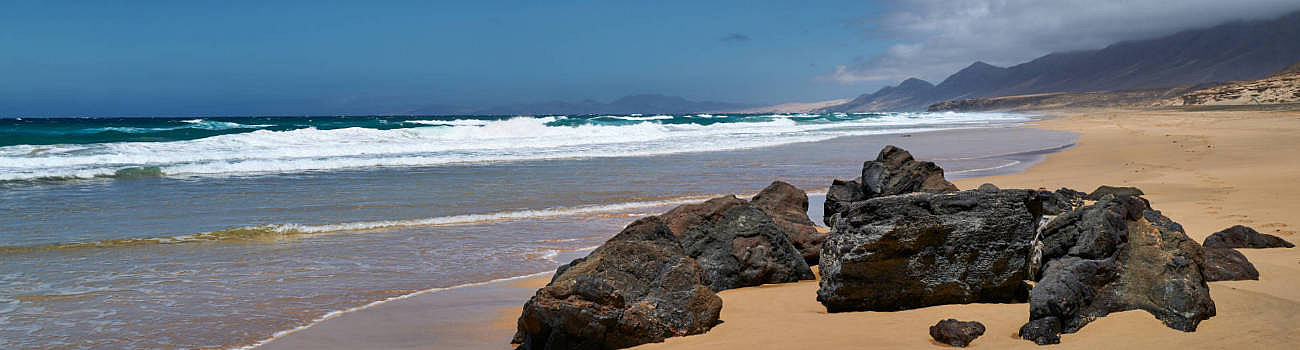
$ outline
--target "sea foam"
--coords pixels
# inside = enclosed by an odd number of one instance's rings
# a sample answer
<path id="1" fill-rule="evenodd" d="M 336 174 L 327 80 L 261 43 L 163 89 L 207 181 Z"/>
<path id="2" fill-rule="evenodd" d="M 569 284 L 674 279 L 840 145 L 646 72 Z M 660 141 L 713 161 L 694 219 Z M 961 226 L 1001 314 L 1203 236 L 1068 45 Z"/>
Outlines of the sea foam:
<path id="1" fill-rule="evenodd" d="M 745 118 L 730 122 L 693 122 L 700 119 L 718 119 L 726 116 L 612 116 L 629 123 L 601 124 L 558 116 L 499 119 L 411 120 L 417 127 L 390 129 L 352 127 L 333 129 L 304 128 L 291 130 L 259 130 L 181 141 L 38 145 L 19 145 L 0 147 L 0 181 L 114 177 L 123 169 L 156 169 L 160 176 L 220 176 L 237 174 L 284 173 L 370 167 L 442 165 L 446 164 L 596 157 L 643 156 L 690 152 L 731 150 L 824 140 L 842 136 L 908 132 L 1024 121 L 1029 119 L 1025 115 L 986 113 L 894 113 L 843 118 L 832 115 L 776 115 Z M 187 124 L 215 127 L 261 127 L 234 123 L 191 120 Z"/>

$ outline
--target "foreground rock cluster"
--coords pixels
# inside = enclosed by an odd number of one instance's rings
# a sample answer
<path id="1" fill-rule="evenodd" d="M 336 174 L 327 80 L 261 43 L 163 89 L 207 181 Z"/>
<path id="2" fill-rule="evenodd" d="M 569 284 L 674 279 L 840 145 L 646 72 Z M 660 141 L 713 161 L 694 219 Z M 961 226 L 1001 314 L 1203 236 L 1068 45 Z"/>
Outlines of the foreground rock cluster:
<path id="1" fill-rule="evenodd" d="M 1147 311 L 1171 328 L 1183 331 L 1195 331 L 1199 322 L 1215 315 L 1215 308 L 1203 273 L 1204 253 L 1198 244 L 1186 236 L 1181 226 L 1151 208 L 1148 202 L 1140 197 L 1107 194 L 1096 203 L 1069 212 L 1049 222 L 1041 233 L 1042 276 L 1030 294 L 1030 321 L 1019 330 L 1020 337 L 1041 344 L 1059 344 L 1059 334 L 1076 332 L 1094 319 L 1115 312 L 1138 309 Z"/>
<path id="2" fill-rule="evenodd" d="M 1103 186 L 1089 194 L 1064 188 L 1057 190 L 1002 189 L 990 184 L 962 192 L 944 178 L 942 169 L 934 163 L 917 161 L 905 150 L 888 145 L 852 180 L 833 180 L 826 197 L 824 222 L 830 227 L 829 235 L 820 233 L 807 215 L 808 200 L 803 191 L 778 180 L 750 200 L 727 196 L 677 207 L 659 216 L 640 219 L 587 256 L 560 267 L 552 281 L 525 304 L 516 339 L 522 349 L 615 349 L 705 332 L 718 323 L 722 302 L 715 292 L 733 288 L 814 279 L 810 265 L 819 265 L 822 276 L 816 298 L 830 312 L 903 310 L 944 304 L 1029 302 L 1030 313 L 1018 336 L 1041 345 L 1059 343 L 1061 334 L 1076 332 L 1097 318 L 1119 311 L 1145 310 L 1170 328 L 1190 332 L 1217 312 L 1206 281 L 1258 278 L 1258 272 L 1236 248 L 1291 247 L 1291 243 L 1238 226 L 1210 236 L 1202 246 L 1188 237 L 1181 226 L 1153 208 L 1138 188 Z M 963 347 L 985 332 L 982 324 L 949 319 L 929 328 L 936 341 Z"/>
<path id="3" fill-rule="evenodd" d="M 808 200 L 803 191 L 783 182 L 775 182 L 749 201 L 730 196 L 714 198 L 702 203 L 682 205 L 660 216 L 647 217 L 634 222 L 590 254 L 558 268 L 552 281 L 540 290 L 525 304 L 514 342 L 522 349 L 615 349 L 662 341 L 666 338 L 703 333 L 718 323 L 722 302 L 715 292 L 727 289 L 771 283 L 782 283 L 813 279 L 814 275 L 806 262 L 805 251 L 818 252 L 825 235 L 818 232 L 807 214 Z"/>
<path id="4" fill-rule="evenodd" d="M 1077 331 L 1092 320 L 1112 312 L 1137 309 L 1146 310 L 1172 328 L 1192 332 L 1201 321 L 1216 314 L 1204 274 L 1205 252 L 1185 234 L 1181 226 L 1152 209 L 1138 188 L 1102 186 L 1088 195 L 1067 188 L 1055 191 L 1003 189 L 987 184 L 975 190 L 959 191 L 942 180 L 942 170 L 930 163 L 917 161 L 900 149 L 887 146 L 875 160 L 864 164 L 862 178 L 834 181 L 828 191 L 825 221 L 832 231 L 823 247 L 820 264 L 822 277 L 817 299 L 831 312 L 867 310 L 898 310 L 944 304 L 982 302 L 1030 302 L 1030 321 L 1020 330 L 1021 337 L 1043 345 L 1059 342 L 1059 334 Z M 1086 206 L 1084 199 L 1097 201 Z"/>

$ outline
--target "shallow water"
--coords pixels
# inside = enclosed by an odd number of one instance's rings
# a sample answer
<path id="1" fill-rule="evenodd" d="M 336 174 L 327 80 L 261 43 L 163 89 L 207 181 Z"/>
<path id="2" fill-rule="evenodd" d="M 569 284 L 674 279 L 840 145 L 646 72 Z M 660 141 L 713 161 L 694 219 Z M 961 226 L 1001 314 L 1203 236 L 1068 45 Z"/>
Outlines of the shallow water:
<path id="1" fill-rule="evenodd" d="M 619 146 L 644 152 L 629 156 L 559 157 L 542 151 L 540 159 L 310 170 L 291 168 L 249 173 L 171 173 L 181 157 L 161 156 L 159 163 L 118 164 L 113 166 L 159 166 L 163 174 L 142 177 L 10 182 L 0 186 L 0 289 L 0 348 L 156 348 L 235 347 L 265 340 L 278 332 L 306 325 L 327 314 L 418 291 L 546 271 L 597 245 L 636 217 L 660 213 L 675 205 L 726 193 L 751 194 L 778 179 L 815 192 L 823 190 L 833 177 L 850 178 L 887 143 L 909 148 L 917 157 L 936 160 L 955 178 L 1014 172 L 1042 158 L 1042 154 L 1072 143 L 1075 134 L 1009 127 L 1026 116 L 999 116 L 993 121 L 975 116 L 963 123 L 823 128 L 809 131 L 761 130 L 734 138 L 714 138 L 716 151 L 677 152 L 669 138 Z M 567 150 L 575 152 L 611 146 L 597 142 Z M 526 143 L 516 140 L 513 153 L 528 151 Z M 58 172 L 65 163 L 33 171 Z M 312 157 L 333 161 L 342 156 L 317 154 Z M 956 127 L 981 129 L 917 132 Z M 193 142 L 203 137 L 154 143 Z M 426 160 L 441 157 L 435 152 L 419 156 Z M 657 123 L 663 118 L 624 122 Z M 487 127 L 488 121 L 463 127 Z"/>

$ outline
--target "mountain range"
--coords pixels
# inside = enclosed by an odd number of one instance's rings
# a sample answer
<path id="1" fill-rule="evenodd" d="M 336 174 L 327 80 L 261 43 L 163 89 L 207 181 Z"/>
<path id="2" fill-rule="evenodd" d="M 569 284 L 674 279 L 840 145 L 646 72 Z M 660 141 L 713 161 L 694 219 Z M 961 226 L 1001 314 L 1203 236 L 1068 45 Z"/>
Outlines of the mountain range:
<path id="1" fill-rule="evenodd" d="M 644 94 L 623 97 L 608 103 L 603 103 L 592 100 L 586 100 L 578 102 L 554 101 L 550 102 L 513 104 L 484 107 L 476 107 L 440 105 L 421 107 L 405 113 L 414 115 L 524 115 L 547 114 L 616 114 L 649 113 L 675 114 L 700 113 L 736 110 L 754 107 L 754 105 L 720 102 L 687 100 L 681 97 L 652 94 Z"/>
<path id="2" fill-rule="evenodd" d="M 1009 67 L 998 67 L 982 62 L 976 62 L 948 77 L 937 85 L 915 78 L 908 79 L 896 86 L 885 87 L 873 93 L 861 95 L 846 103 L 824 108 L 820 112 L 852 112 L 925 110 L 931 104 L 949 100 L 1047 93 L 1146 89 L 1151 88 L 1195 85 L 1202 83 L 1260 79 L 1300 60 L 1300 11 L 1271 20 L 1233 22 L 1203 29 L 1185 31 L 1153 39 L 1120 42 L 1101 49 L 1048 54 L 1028 62 Z"/>

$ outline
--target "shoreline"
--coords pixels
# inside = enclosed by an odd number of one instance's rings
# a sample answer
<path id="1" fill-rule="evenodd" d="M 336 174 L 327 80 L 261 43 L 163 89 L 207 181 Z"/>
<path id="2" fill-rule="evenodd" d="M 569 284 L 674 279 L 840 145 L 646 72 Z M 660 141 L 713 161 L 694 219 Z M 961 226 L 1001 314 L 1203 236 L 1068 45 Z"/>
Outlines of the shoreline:
<path id="1" fill-rule="evenodd" d="M 273 337 L 234 349 L 291 349 L 350 348 L 343 345 L 349 341 L 336 333 L 349 332 L 358 335 L 385 333 L 384 327 L 374 326 L 373 322 L 382 322 L 380 312 L 407 312 L 391 305 L 406 302 L 413 305 L 420 302 L 408 302 L 412 299 L 456 299 L 467 289 L 499 294 L 510 292 L 505 303 L 491 309 L 492 319 L 487 321 L 473 317 L 459 322 L 439 322 L 439 324 L 465 328 L 468 333 L 455 333 L 456 337 L 469 335 L 481 341 L 472 345 L 489 344 L 501 344 L 500 348 L 510 348 L 508 342 L 523 303 L 539 288 L 546 284 L 553 273 L 551 269 L 542 272 L 450 287 L 434 288 L 375 302 L 349 310 L 332 312 L 313 321 L 309 324 L 276 333 Z M 1044 156 L 1074 147 L 1079 135 L 1075 134 L 1062 144 L 1015 148 L 1006 152 L 940 159 L 935 161 L 1005 161 L 1007 164 L 954 172 L 960 178 L 1023 172 L 1026 167 L 1042 161 Z M 811 145 L 832 142 L 846 143 L 853 139 L 865 139 L 884 136 L 893 137 L 898 142 L 926 142 L 953 137 L 969 142 L 975 142 L 994 132 L 1002 132 L 1013 135 L 1030 123 L 1059 118 L 1053 115 L 1035 115 L 1035 120 L 1006 126 L 979 128 L 963 128 L 929 131 L 922 133 L 901 133 L 889 135 L 845 136 L 837 139 L 807 143 Z M 421 344 L 406 344 L 402 341 L 376 340 L 386 348 L 444 348 L 459 347 L 467 344 L 438 340 L 433 345 L 426 341 L 437 338 L 426 332 L 408 332 L 407 336 L 419 336 L 426 342 Z M 821 200 L 824 200 L 825 187 L 804 188 L 810 199 L 810 213 L 814 222 L 820 223 Z M 427 322 L 428 317 L 411 319 L 409 315 L 392 317 L 413 323 Z M 587 250 L 571 256 L 554 260 L 561 263 L 585 255 Z M 829 185 L 829 178 L 849 176 L 853 174 L 825 174 Z M 744 197 L 751 197 L 757 192 L 735 194 Z M 351 330 L 356 327 L 363 327 L 361 331 Z M 513 293 L 524 289 L 524 294 Z M 697 201 L 713 197 L 705 196 Z"/>
<path id="2" fill-rule="evenodd" d="M 1052 155 L 1021 173 L 952 181 L 965 190 L 990 182 L 1002 188 L 1071 188 L 1088 192 L 1102 184 L 1140 187 L 1153 206 L 1184 226 L 1189 237 L 1201 242 L 1209 233 L 1240 223 L 1294 242 L 1299 223 L 1293 213 L 1300 207 L 1285 199 L 1300 195 L 1300 156 L 1291 154 L 1300 144 L 1293 136 L 1300 128 L 1300 115 L 1283 113 L 1228 111 L 1189 112 L 1136 109 L 1055 110 L 1067 117 L 1034 123 L 1026 127 L 1082 132 L 1077 147 Z M 634 349 L 748 349 L 758 347 L 790 347 L 843 348 L 868 346 L 888 349 L 947 348 L 926 336 L 927 327 L 948 317 L 985 323 L 988 332 L 969 345 L 976 348 L 1043 348 L 1015 335 L 1028 316 L 1028 304 L 979 304 L 945 305 L 893 312 L 855 312 L 828 314 L 813 298 L 818 287 L 816 280 L 722 291 L 724 323 L 707 333 L 642 345 Z M 1088 349 L 1118 346 L 1153 349 L 1215 348 L 1290 348 L 1300 336 L 1300 251 L 1294 248 L 1239 249 L 1260 271 L 1260 280 L 1210 282 L 1211 293 L 1219 314 L 1203 322 L 1197 331 L 1186 333 L 1170 329 L 1144 311 L 1120 311 L 1098 319 L 1077 333 L 1065 334 L 1056 349 Z"/>

